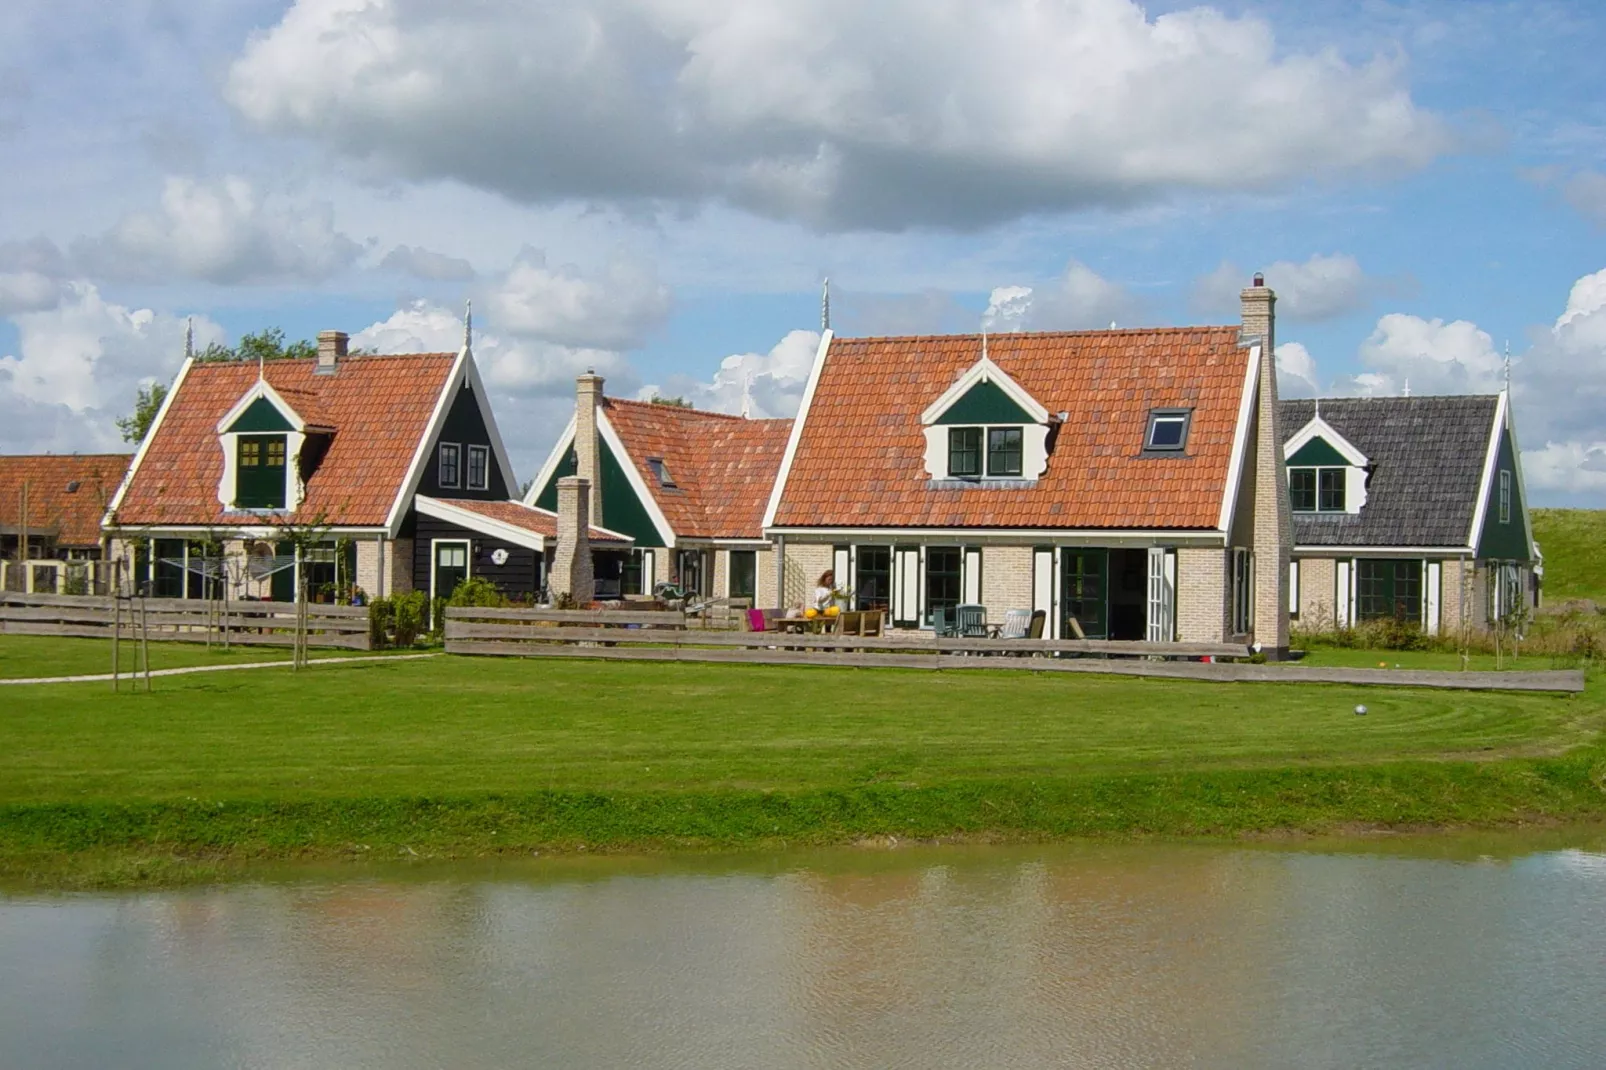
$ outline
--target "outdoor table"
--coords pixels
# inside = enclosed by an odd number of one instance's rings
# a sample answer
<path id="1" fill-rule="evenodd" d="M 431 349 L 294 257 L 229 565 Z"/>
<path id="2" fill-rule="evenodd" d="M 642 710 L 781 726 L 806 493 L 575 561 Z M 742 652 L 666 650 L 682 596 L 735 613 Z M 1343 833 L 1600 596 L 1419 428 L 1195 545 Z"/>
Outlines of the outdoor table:
<path id="1" fill-rule="evenodd" d="M 776 618 L 771 622 L 776 625 L 777 630 L 793 634 L 821 634 L 833 618 L 817 617 L 812 619 L 806 618 Z"/>

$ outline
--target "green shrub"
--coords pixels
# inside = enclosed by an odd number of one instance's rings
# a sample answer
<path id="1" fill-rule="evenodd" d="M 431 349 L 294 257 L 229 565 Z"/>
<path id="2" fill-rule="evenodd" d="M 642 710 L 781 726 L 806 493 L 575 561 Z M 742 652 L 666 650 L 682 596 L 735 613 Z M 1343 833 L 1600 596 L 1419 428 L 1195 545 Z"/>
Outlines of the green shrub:
<path id="1" fill-rule="evenodd" d="M 459 583 L 445 604 L 457 607 L 504 607 L 508 605 L 508 599 L 497 584 L 482 577 L 471 577 Z"/>
<path id="2" fill-rule="evenodd" d="M 422 592 L 415 591 L 393 597 L 393 629 L 395 645 L 399 647 L 411 647 L 420 634 L 425 630 L 426 622 L 425 615 L 428 604 L 427 596 Z"/>
<path id="3" fill-rule="evenodd" d="M 395 622 L 395 608 L 393 600 L 389 598 L 375 598 L 368 604 L 371 649 L 383 649 L 389 645 L 391 632 Z"/>

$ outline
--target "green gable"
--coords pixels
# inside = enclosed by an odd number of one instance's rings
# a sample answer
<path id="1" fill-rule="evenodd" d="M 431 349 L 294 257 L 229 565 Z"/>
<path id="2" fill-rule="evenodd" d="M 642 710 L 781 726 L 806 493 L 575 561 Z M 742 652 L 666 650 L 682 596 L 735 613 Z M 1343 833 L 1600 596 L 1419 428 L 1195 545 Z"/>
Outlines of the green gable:
<path id="1" fill-rule="evenodd" d="M 1516 476 L 1515 458 L 1509 434 L 1502 432 L 1495 472 L 1488 489 L 1483 526 L 1476 552 L 1478 558 L 1486 559 L 1528 561 L 1530 557 L 1524 502 Z M 1508 523 L 1500 523 L 1500 471 L 1510 472 L 1511 490 L 1511 507 Z"/>
<path id="2" fill-rule="evenodd" d="M 1350 462 L 1333 446 L 1319 435 L 1309 441 L 1287 460 L 1287 465 L 1291 467 L 1318 467 L 1348 466 Z"/>
<path id="3" fill-rule="evenodd" d="M 607 442 L 602 442 L 602 497 L 603 515 L 600 526 L 630 536 L 639 547 L 663 547 L 665 543 L 647 510 L 630 484 L 625 470 Z M 535 500 L 537 507 L 557 512 L 557 480 L 577 474 L 577 459 L 571 445 L 559 462 L 552 475 Z"/>
<path id="4" fill-rule="evenodd" d="M 935 420 L 938 425 L 975 424 L 1033 424 L 1035 419 L 1006 394 L 997 384 L 985 380 L 975 384 Z"/>
<path id="5" fill-rule="evenodd" d="M 265 397 L 257 397 L 226 431 L 235 433 L 286 432 L 295 430 L 276 406 Z"/>

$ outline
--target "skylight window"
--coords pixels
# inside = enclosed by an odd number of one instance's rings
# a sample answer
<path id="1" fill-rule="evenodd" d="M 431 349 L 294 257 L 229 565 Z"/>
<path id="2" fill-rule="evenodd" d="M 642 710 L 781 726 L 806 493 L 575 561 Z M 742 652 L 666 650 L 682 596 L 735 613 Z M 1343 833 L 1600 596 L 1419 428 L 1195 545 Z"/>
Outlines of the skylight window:
<path id="1" fill-rule="evenodd" d="M 650 457 L 646 460 L 649 468 L 660 486 L 666 488 L 674 488 L 676 484 L 663 458 Z"/>
<path id="2" fill-rule="evenodd" d="M 1150 412 L 1144 448 L 1146 453 L 1179 454 L 1185 451 L 1191 417 L 1191 410 L 1169 409 L 1157 409 Z"/>

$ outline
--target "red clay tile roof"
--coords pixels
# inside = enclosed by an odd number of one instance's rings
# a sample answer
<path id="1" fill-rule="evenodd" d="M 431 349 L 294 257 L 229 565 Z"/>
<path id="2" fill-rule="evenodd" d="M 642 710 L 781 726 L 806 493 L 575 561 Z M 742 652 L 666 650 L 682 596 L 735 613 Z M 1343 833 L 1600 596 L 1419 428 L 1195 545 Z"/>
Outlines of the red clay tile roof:
<path id="1" fill-rule="evenodd" d="M 433 500 L 551 539 L 556 539 L 557 514 L 544 509 L 513 500 L 495 501 L 448 498 L 437 498 Z M 627 544 L 631 540 L 616 533 L 591 526 L 589 537 L 592 543 L 613 544 Z"/>
<path id="2" fill-rule="evenodd" d="M 606 397 L 603 403 L 608 421 L 617 432 L 635 466 L 677 536 L 700 538 L 761 538 L 763 516 L 793 421 L 785 419 L 752 419 L 673 406 Z M 663 488 L 647 463 L 648 458 L 662 458 L 676 488 Z"/>
<path id="3" fill-rule="evenodd" d="M 58 546 L 91 547 L 99 544 L 101 519 L 124 476 L 131 457 L 122 453 L 91 455 L 22 455 L 0 456 L 0 531 L 14 535 L 22 526 L 22 489 L 27 484 L 27 530 L 33 538 L 50 533 Z M 67 489 L 76 482 L 76 490 Z"/>
<path id="4" fill-rule="evenodd" d="M 1235 326 L 1083 332 L 1001 334 L 988 338 L 989 358 L 1050 411 L 1070 414 L 1052 438 L 1047 470 L 1030 488 L 934 486 L 924 466 L 923 411 L 979 359 L 979 336 L 832 339 L 774 522 L 778 526 L 822 527 L 1129 528 L 1208 529 L 1218 525 L 1248 360 Z M 1194 409 L 1185 458 L 1141 457 L 1150 409 L 1181 406 Z"/>
<path id="5" fill-rule="evenodd" d="M 314 375 L 314 359 L 272 361 L 264 365 L 267 382 L 309 422 L 336 428 L 328 452 L 307 483 L 307 496 L 294 514 L 299 520 L 323 516 L 324 523 L 343 526 L 381 526 L 400 492 L 419 443 L 428 432 L 430 419 L 457 355 L 433 354 L 346 357 L 333 375 Z M 219 525 L 261 523 L 240 512 L 225 512 L 216 494 L 224 460 L 215 424 L 257 381 L 255 363 L 195 362 L 180 385 L 119 506 L 116 520 L 122 526 Z"/>

